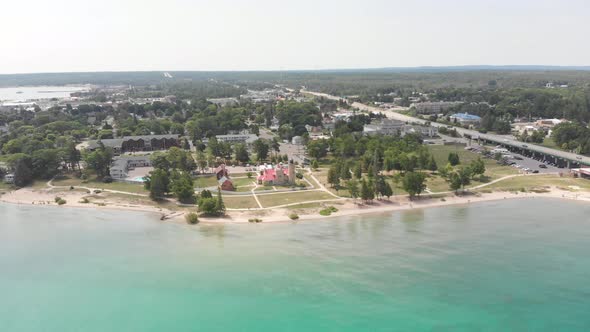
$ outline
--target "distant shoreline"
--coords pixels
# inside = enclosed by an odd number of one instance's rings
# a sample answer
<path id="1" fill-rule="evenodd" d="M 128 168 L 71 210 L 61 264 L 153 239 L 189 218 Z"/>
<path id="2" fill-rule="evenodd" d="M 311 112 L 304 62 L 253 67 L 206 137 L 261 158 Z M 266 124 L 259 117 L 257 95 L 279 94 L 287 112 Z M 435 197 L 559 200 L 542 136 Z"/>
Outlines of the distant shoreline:
<path id="1" fill-rule="evenodd" d="M 590 203 L 590 192 L 572 192 L 554 188 L 545 193 L 525 192 L 496 192 L 473 195 L 461 196 L 450 195 L 440 198 L 420 198 L 410 201 L 407 196 L 396 196 L 390 200 L 376 200 L 371 204 L 360 204 L 360 200 L 354 201 L 350 199 L 340 201 L 334 200 L 334 206 L 339 210 L 328 217 L 320 215 L 318 209 L 290 209 L 284 208 L 257 210 L 256 209 L 240 211 L 234 210 L 227 212 L 226 216 L 213 218 L 205 217 L 200 217 L 200 222 L 204 224 L 243 223 L 248 223 L 250 219 L 258 218 L 264 223 L 274 223 L 295 222 L 288 217 L 296 210 L 303 210 L 296 221 L 315 221 L 329 219 L 336 217 L 352 217 L 370 214 L 377 214 L 424 209 L 428 208 L 461 205 L 484 202 L 532 198 L 539 198 L 562 199 Z M 12 191 L 0 196 L 0 203 L 35 206 L 48 206 L 66 208 L 87 208 L 114 210 L 119 210 L 154 213 L 167 222 L 184 222 L 184 214 L 191 211 L 187 209 L 176 211 L 154 206 L 127 203 L 121 200 L 115 203 L 108 202 L 103 205 L 80 202 L 87 194 L 76 192 L 51 193 L 28 188 Z M 67 204 L 60 206 L 55 203 L 53 198 L 58 195 L 66 200 Z M 332 205 L 327 201 L 326 206 Z"/>

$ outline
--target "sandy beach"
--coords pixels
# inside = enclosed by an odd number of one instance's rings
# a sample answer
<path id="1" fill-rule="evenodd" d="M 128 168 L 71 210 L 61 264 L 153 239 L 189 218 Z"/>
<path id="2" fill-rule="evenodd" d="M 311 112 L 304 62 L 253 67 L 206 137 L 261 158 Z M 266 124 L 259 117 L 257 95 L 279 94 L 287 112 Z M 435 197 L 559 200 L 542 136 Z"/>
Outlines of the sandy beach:
<path id="1" fill-rule="evenodd" d="M 334 205 L 338 210 L 329 217 L 352 216 L 367 214 L 384 213 L 397 211 L 454 205 L 510 199 L 537 198 L 535 197 L 573 200 L 590 202 L 590 193 L 581 191 L 567 191 L 553 187 L 547 192 L 540 193 L 532 192 L 496 192 L 461 196 L 449 195 L 442 198 L 434 198 L 422 197 L 411 200 L 406 196 L 396 196 L 388 200 L 375 200 L 371 203 L 364 204 L 359 200 L 349 199 L 323 203 L 324 207 Z M 58 206 L 54 199 L 58 196 L 66 200 L 67 204 L 60 206 L 64 208 L 91 208 L 138 211 L 157 213 L 161 219 L 174 222 L 184 222 L 184 214 L 190 211 L 190 208 L 174 211 L 159 207 L 132 203 L 106 197 L 100 199 L 100 203 L 93 201 L 84 204 L 84 197 L 90 197 L 88 193 L 80 191 L 34 189 L 30 188 L 24 188 L 14 191 L 7 192 L 0 196 L 0 202 L 15 204 L 21 204 L 47 206 Z M 296 211 L 299 217 L 298 221 L 318 220 L 330 218 L 319 214 L 318 208 L 298 209 L 277 208 L 273 209 L 232 210 L 227 212 L 226 216 L 217 218 L 207 217 L 200 217 L 200 223 L 247 223 L 250 219 L 257 218 L 266 223 L 273 222 L 292 222 L 288 215 Z M 95 198 L 101 195 L 91 195 Z"/>

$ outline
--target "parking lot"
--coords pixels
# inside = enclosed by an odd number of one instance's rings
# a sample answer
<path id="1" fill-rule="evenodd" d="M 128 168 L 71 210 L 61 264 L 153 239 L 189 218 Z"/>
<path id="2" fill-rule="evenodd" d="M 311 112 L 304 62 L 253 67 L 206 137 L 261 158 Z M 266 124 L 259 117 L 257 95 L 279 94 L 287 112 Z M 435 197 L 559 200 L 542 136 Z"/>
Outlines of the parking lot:
<path id="1" fill-rule="evenodd" d="M 514 152 L 511 152 L 503 154 L 506 158 L 507 162 L 509 162 L 511 166 L 519 169 L 525 172 L 530 173 L 543 173 L 541 174 L 562 172 L 565 170 L 563 168 L 559 168 L 548 163 L 549 162 L 545 163 L 541 160 L 537 160 Z M 483 149 L 483 147 L 473 143 L 472 147 L 476 149 Z"/>

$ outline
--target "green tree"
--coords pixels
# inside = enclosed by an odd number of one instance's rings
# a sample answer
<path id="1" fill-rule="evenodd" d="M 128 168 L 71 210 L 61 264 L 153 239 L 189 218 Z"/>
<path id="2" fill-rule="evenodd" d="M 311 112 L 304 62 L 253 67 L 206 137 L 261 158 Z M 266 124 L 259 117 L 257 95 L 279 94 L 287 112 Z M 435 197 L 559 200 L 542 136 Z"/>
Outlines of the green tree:
<path id="1" fill-rule="evenodd" d="M 317 160 L 313 160 L 311 165 L 312 167 L 312 169 L 317 170 L 319 167 L 318 161 Z"/>
<path id="2" fill-rule="evenodd" d="M 192 177 L 187 173 L 181 173 L 175 170 L 172 175 L 172 179 L 170 187 L 171 191 L 177 198 L 180 202 L 185 203 L 195 203 L 194 185 Z"/>
<path id="3" fill-rule="evenodd" d="M 358 181 L 354 179 L 352 179 L 345 182 L 346 187 L 350 194 L 353 199 L 357 198 L 359 195 Z"/>
<path id="4" fill-rule="evenodd" d="M 240 162 L 248 162 L 250 158 L 246 147 L 244 144 L 236 144 L 234 150 L 235 150 L 236 160 L 238 160 Z"/>
<path id="5" fill-rule="evenodd" d="M 14 170 L 14 184 L 18 187 L 23 187 L 31 183 L 33 179 L 32 172 L 25 158 L 20 158 L 16 163 Z"/>
<path id="6" fill-rule="evenodd" d="M 386 181 L 384 176 L 380 175 L 376 177 L 375 182 L 375 191 L 379 198 L 385 196 L 389 198 L 393 193 L 393 191 L 389 183 Z"/>
<path id="7" fill-rule="evenodd" d="M 263 139 L 259 139 L 255 141 L 253 145 L 253 149 L 256 154 L 259 161 L 267 159 L 269 150 L 270 148 L 269 144 L 264 140 Z"/>
<path id="8" fill-rule="evenodd" d="M 148 186 L 150 191 L 150 197 L 154 200 L 161 199 L 164 195 L 170 191 L 169 189 L 170 181 L 167 171 L 157 168 L 150 172 L 146 182 L 146 186 Z"/>
<path id="9" fill-rule="evenodd" d="M 455 166 L 459 164 L 460 162 L 459 156 L 458 153 L 451 152 L 448 156 L 448 162 L 452 165 L 450 166 Z"/>
<path id="10" fill-rule="evenodd" d="M 215 212 L 219 215 L 220 215 L 224 214 L 226 209 L 223 201 L 221 192 L 221 188 L 218 188 L 217 195 L 216 203 L 215 208 Z"/>
<path id="11" fill-rule="evenodd" d="M 458 189 L 463 188 L 467 185 L 469 185 L 472 176 L 472 172 L 470 167 L 460 167 L 450 174 L 449 177 L 450 186 L 451 190 L 457 191 Z"/>
<path id="12" fill-rule="evenodd" d="M 409 172 L 404 175 L 403 181 L 403 189 L 407 192 L 412 200 L 416 195 L 420 195 L 426 187 L 424 182 L 426 178 L 425 174 L 420 172 Z"/>
<path id="13" fill-rule="evenodd" d="M 375 194 L 373 186 L 369 185 L 365 179 L 361 179 L 361 186 L 360 195 L 362 200 L 366 202 L 371 201 L 374 199 Z"/>
<path id="14" fill-rule="evenodd" d="M 483 176 L 486 170 L 484 161 L 479 157 L 471 162 L 469 167 L 471 171 L 473 177 L 477 176 L 475 175 Z"/>
<path id="15" fill-rule="evenodd" d="M 337 165 L 333 165 L 328 169 L 327 179 L 332 188 L 338 188 L 339 184 L 340 184 L 340 174 L 336 166 Z"/>
<path id="16" fill-rule="evenodd" d="M 84 160 L 88 168 L 94 170 L 99 178 L 109 175 L 109 171 L 112 160 L 113 154 L 112 149 L 103 147 L 102 144 L 99 148 L 92 152 L 85 154 Z"/>
<path id="17" fill-rule="evenodd" d="M 435 171 L 437 171 L 438 167 L 438 166 L 434 157 L 434 156 L 431 155 L 430 159 L 427 166 L 427 169 L 434 172 Z"/>

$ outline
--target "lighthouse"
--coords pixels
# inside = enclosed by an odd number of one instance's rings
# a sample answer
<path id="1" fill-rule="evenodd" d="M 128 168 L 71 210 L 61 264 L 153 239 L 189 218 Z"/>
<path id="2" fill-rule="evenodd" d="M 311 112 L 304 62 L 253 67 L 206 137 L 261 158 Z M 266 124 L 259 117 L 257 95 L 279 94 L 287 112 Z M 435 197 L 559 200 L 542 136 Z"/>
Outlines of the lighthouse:
<path id="1" fill-rule="evenodd" d="M 289 161 L 288 168 L 289 185 L 294 185 L 295 183 L 295 165 L 292 159 Z"/>

